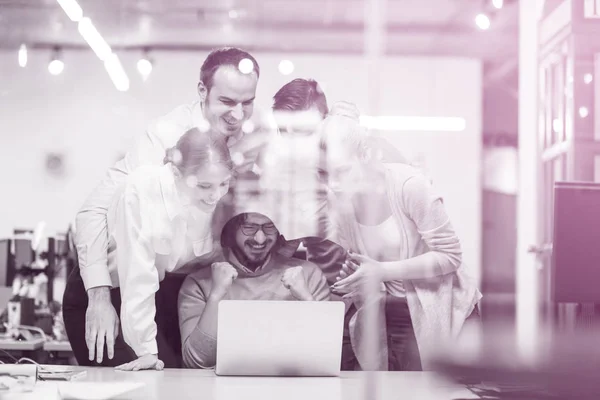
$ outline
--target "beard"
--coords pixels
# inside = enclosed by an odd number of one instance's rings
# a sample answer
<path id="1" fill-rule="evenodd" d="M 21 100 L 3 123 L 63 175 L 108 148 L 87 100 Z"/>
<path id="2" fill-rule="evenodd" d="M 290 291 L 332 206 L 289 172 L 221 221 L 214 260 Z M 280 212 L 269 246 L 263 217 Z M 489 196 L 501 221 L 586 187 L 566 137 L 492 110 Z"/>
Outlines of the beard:
<path id="1" fill-rule="evenodd" d="M 257 257 L 253 257 L 249 256 L 243 248 L 236 244 L 236 245 L 232 247 L 232 251 L 238 261 L 245 267 L 252 271 L 254 271 L 263 265 L 268 258 L 271 254 L 274 246 L 270 245 L 271 248 L 267 251 L 264 252 L 264 254 Z M 244 243 L 244 247 L 245 246 L 248 242 Z"/>

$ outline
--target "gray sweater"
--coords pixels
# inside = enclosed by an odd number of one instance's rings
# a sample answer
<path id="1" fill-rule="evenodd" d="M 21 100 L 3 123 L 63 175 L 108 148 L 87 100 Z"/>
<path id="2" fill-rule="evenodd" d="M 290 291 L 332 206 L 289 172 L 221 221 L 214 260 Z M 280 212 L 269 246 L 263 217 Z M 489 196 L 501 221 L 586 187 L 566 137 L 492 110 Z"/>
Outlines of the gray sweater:
<path id="1" fill-rule="evenodd" d="M 297 266 L 303 267 L 308 289 L 316 301 L 327 301 L 330 297 L 330 290 L 322 271 L 314 264 L 303 260 L 286 257 L 279 254 L 273 254 L 270 260 L 266 265 L 254 272 L 238 270 L 238 277 L 233 283 L 224 299 L 229 300 L 296 300 L 288 289 L 283 286 L 281 279 L 285 270 Z M 179 294 L 179 320 L 182 343 L 182 353 L 184 366 L 188 368 L 213 368 L 216 362 L 216 347 L 217 339 L 198 329 L 198 323 L 202 314 L 212 287 L 211 268 L 205 268 L 192 273 L 185 279 Z"/>

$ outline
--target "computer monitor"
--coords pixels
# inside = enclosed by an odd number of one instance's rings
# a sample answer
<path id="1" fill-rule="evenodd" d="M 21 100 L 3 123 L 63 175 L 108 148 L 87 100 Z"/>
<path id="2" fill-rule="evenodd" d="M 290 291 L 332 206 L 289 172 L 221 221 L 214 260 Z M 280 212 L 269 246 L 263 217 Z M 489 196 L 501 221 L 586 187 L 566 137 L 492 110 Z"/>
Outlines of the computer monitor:
<path id="1" fill-rule="evenodd" d="M 344 303 L 335 301 L 306 301 L 258 301 L 224 300 L 219 303 L 218 318 L 216 375 L 228 376 L 338 376 L 340 372 L 344 318 Z M 244 340 L 240 340 L 240 332 L 243 332 Z"/>
<path id="2" fill-rule="evenodd" d="M 15 267 L 18 270 L 24 266 L 29 267 L 33 263 L 34 259 L 34 253 L 32 249 L 32 243 L 31 239 L 25 238 L 15 238 L 14 241 Z"/>
<path id="3" fill-rule="evenodd" d="M 551 300 L 557 303 L 600 303 L 600 184 L 577 182 L 557 182 L 555 185 L 553 245 L 551 275 Z"/>
<path id="4" fill-rule="evenodd" d="M 14 272 L 13 256 L 11 252 L 11 239 L 0 239 L 0 287 L 7 286 L 11 286 L 15 271 Z"/>

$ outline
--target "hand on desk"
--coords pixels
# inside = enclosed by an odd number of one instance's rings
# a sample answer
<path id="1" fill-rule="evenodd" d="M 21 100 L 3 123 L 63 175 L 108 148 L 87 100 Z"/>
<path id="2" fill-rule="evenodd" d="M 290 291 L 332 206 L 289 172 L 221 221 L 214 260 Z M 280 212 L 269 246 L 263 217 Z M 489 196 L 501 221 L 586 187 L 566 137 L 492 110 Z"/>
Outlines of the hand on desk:
<path id="1" fill-rule="evenodd" d="M 128 363 L 123 364 L 114 368 L 117 370 L 126 371 L 133 371 L 154 369 L 159 371 L 164 369 L 164 362 L 158 358 L 157 354 L 148 354 Z"/>
<path id="2" fill-rule="evenodd" d="M 106 287 L 93 288 L 88 290 L 88 305 L 86 313 L 86 342 L 88 349 L 90 362 L 96 357 L 96 361 L 100 364 L 103 360 L 103 356 L 104 346 L 106 345 L 108 357 L 112 359 L 114 355 L 114 344 L 119 332 L 119 319 L 110 297 L 110 289 Z"/>
<path id="3" fill-rule="evenodd" d="M 285 271 L 281 279 L 282 283 L 291 293 L 296 299 L 304 301 L 309 301 L 314 300 L 308 288 L 304 274 L 303 268 L 299 266 L 297 267 L 293 267 L 286 270 Z"/>

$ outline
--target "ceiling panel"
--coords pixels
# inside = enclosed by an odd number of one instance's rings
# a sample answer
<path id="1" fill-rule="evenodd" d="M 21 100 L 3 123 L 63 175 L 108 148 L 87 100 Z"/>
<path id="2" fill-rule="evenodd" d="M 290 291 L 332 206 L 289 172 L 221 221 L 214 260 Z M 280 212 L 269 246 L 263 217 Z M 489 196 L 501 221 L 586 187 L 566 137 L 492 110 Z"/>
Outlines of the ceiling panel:
<path id="1" fill-rule="evenodd" d="M 114 47 L 159 47 L 165 49 L 208 48 L 227 44 L 272 51 L 322 51 L 355 53 L 362 52 L 365 8 L 365 0 L 94 0 L 79 0 L 81 6 L 110 45 Z M 489 62 L 504 61 L 506 57 L 515 57 L 517 52 L 517 31 L 516 4 L 509 2 L 499 15 L 490 31 L 480 33 L 472 23 L 482 1 L 466 0 L 388 0 L 385 14 L 387 20 L 386 51 L 391 54 L 431 54 L 479 57 Z M 76 24 L 69 20 L 55 0 L 0 0 L 0 48 L 15 48 L 24 42 L 33 47 L 51 47 L 56 45 L 87 48 L 77 31 Z"/>

